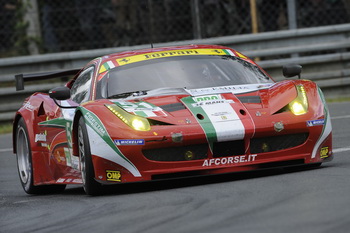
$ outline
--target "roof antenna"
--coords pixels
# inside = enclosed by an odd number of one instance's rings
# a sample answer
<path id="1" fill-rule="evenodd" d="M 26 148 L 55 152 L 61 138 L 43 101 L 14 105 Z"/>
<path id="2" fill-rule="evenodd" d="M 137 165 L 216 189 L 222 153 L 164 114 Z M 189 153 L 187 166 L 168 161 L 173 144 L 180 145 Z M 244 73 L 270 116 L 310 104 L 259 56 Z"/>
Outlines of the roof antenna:
<path id="1" fill-rule="evenodd" d="M 154 48 L 153 43 L 153 25 L 152 21 L 153 11 L 152 4 L 152 0 L 148 0 L 148 20 L 149 28 L 148 26 L 149 41 L 151 45 L 152 50 Z"/>

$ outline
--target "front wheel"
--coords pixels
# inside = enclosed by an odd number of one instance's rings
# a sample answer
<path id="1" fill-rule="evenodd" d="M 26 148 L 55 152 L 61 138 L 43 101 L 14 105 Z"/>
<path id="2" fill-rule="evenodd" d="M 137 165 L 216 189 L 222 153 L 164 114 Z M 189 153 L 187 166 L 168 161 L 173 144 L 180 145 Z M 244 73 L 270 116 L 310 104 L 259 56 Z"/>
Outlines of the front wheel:
<path id="1" fill-rule="evenodd" d="M 85 121 L 84 120 L 82 116 L 79 120 L 78 133 L 78 144 L 79 148 L 80 166 L 81 173 L 83 184 L 84 189 L 87 194 L 90 195 L 97 195 L 102 194 L 103 190 L 102 191 L 103 186 L 95 180 L 95 176 L 90 147 Z"/>
<path id="2" fill-rule="evenodd" d="M 17 165 L 20 181 L 23 188 L 26 193 L 31 194 L 37 194 L 52 193 L 61 192 L 65 189 L 66 185 L 48 185 L 34 186 L 32 160 L 32 156 L 29 138 L 27 128 L 23 118 L 21 118 L 18 123 L 16 131 L 16 149 Z"/>

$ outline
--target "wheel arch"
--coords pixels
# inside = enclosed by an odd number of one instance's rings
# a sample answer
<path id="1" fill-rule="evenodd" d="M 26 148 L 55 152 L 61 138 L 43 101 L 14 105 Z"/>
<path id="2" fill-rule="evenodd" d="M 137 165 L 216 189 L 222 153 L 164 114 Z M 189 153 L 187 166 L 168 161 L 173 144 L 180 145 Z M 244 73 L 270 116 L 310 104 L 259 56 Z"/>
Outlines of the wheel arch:
<path id="1" fill-rule="evenodd" d="M 84 116 L 83 115 L 81 111 L 79 110 L 78 109 L 75 115 L 73 120 L 72 137 L 73 151 L 73 155 L 78 157 L 79 156 L 78 145 L 78 133 L 79 119 Z"/>

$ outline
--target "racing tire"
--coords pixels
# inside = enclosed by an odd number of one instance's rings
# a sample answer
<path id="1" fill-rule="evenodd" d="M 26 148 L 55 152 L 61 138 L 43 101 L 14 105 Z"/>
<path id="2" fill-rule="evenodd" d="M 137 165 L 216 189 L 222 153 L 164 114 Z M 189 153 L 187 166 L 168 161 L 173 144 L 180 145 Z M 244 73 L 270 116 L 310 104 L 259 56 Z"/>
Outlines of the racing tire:
<path id="1" fill-rule="evenodd" d="M 35 186 L 33 183 L 34 179 L 32 161 L 32 154 L 30 145 L 30 141 L 28 135 L 28 131 L 25 123 L 23 118 L 21 118 L 18 123 L 16 131 L 16 153 L 17 167 L 20 180 L 22 186 L 25 192 L 29 194 L 43 194 L 58 193 L 64 191 L 66 185 L 43 185 Z"/>
<path id="2" fill-rule="evenodd" d="M 103 186 L 95 180 L 95 174 L 92 159 L 90 145 L 89 141 L 85 122 L 82 116 L 79 120 L 78 133 L 78 145 L 79 149 L 80 167 L 83 185 L 84 191 L 89 195 L 99 195 L 103 193 Z"/>

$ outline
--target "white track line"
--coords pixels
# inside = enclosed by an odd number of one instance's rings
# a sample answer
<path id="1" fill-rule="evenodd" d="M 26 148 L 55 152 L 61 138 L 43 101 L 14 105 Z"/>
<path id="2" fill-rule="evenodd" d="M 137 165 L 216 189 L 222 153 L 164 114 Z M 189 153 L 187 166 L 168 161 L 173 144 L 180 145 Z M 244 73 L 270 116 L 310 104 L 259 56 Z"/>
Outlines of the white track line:
<path id="1" fill-rule="evenodd" d="M 333 153 L 338 153 L 348 151 L 350 151 L 350 147 L 343 147 L 345 148 L 341 148 L 333 149 Z"/>
<path id="2" fill-rule="evenodd" d="M 11 148 L 7 148 L 5 149 L 0 149 L 0 153 L 3 152 L 12 152 L 13 149 Z"/>
<path id="3" fill-rule="evenodd" d="M 343 119 L 350 118 L 350 115 L 344 115 L 346 116 L 341 116 L 331 117 L 331 120 L 339 119 Z"/>

